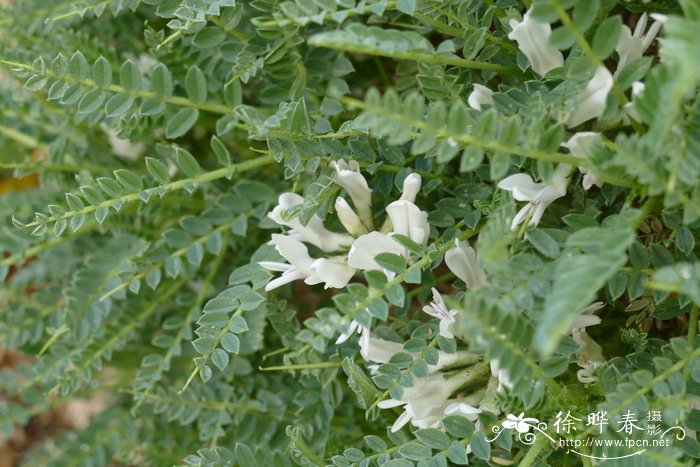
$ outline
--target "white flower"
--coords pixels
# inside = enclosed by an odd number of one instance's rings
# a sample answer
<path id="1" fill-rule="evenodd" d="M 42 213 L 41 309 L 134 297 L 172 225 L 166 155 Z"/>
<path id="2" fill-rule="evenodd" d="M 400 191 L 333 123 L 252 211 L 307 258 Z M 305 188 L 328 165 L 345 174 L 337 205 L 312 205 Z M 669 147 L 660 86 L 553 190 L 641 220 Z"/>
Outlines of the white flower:
<path id="1" fill-rule="evenodd" d="M 594 382 L 597 378 L 592 375 L 596 369 L 606 361 L 602 353 L 602 349 L 599 344 L 594 341 L 583 329 L 577 329 L 572 332 L 573 339 L 579 344 L 580 348 L 578 352 L 578 364 L 581 368 L 577 373 L 577 377 L 580 382 L 587 384 Z"/>
<path id="2" fill-rule="evenodd" d="M 369 230 L 373 225 L 371 213 L 371 196 L 372 190 L 369 188 L 366 180 L 360 172 L 359 164 L 354 159 L 347 162 L 342 160 L 330 162 L 330 166 L 335 169 L 334 181 L 347 191 L 353 202 L 360 218 Z"/>
<path id="3" fill-rule="evenodd" d="M 427 212 L 420 210 L 414 203 L 404 200 L 399 200 L 391 203 L 386 207 L 386 211 L 391 221 L 393 230 L 392 234 L 400 234 L 423 246 L 427 245 L 430 229 Z"/>
<path id="4" fill-rule="evenodd" d="M 522 23 L 511 18 L 510 25 L 513 31 L 508 34 L 508 38 L 517 42 L 519 48 L 525 55 L 528 59 L 533 70 L 541 76 L 545 75 L 549 70 L 563 66 L 564 61 L 563 56 L 559 50 L 549 45 L 549 39 L 551 35 L 551 28 L 549 24 L 540 22 L 531 18 L 530 11 L 525 13 Z"/>
<path id="5" fill-rule="evenodd" d="M 356 332 L 361 335 L 363 332 L 369 333 L 368 329 L 360 325 L 359 321 L 352 320 L 347 331 L 342 333 L 338 338 L 334 344 L 339 345 L 345 342 Z"/>
<path id="6" fill-rule="evenodd" d="M 632 118 L 637 121 L 641 121 L 641 117 L 638 112 L 634 103 L 634 99 L 639 96 L 644 92 L 645 88 L 645 84 L 639 81 L 635 81 L 632 85 L 632 101 L 625 104 L 624 107 L 625 112 Z"/>
<path id="7" fill-rule="evenodd" d="M 357 238 L 350 249 L 348 256 L 348 263 L 351 267 L 362 270 L 378 270 L 384 272 L 390 279 L 394 277 L 393 273 L 382 268 L 373 258 L 381 253 L 391 253 L 397 255 L 403 256 L 405 252 L 405 248 L 392 239 L 388 235 L 375 231 L 363 235 Z"/>
<path id="8" fill-rule="evenodd" d="M 423 307 L 423 311 L 429 315 L 439 319 L 439 323 L 440 329 L 439 333 L 443 338 L 452 339 L 454 338 L 453 332 L 449 329 L 456 321 L 457 310 L 448 310 L 442 297 L 436 288 L 432 288 L 433 300 L 430 304 Z"/>
<path id="9" fill-rule="evenodd" d="M 109 144 L 111 148 L 112 153 L 123 158 L 134 161 L 139 159 L 142 156 L 146 149 L 145 144 L 140 142 L 134 143 L 127 139 L 120 138 L 115 130 L 110 128 L 105 128 L 104 130 L 107 135 Z"/>
<path id="10" fill-rule="evenodd" d="M 417 195 L 420 190 L 422 183 L 422 179 L 420 175 L 416 173 L 411 173 L 404 179 L 402 187 L 402 195 L 400 199 L 406 201 L 413 203 L 415 202 Z"/>
<path id="11" fill-rule="evenodd" d="M 502 422 L 502 426 L 507 429 L 514 429 L 520 433 L 527 433 L 533 425 L 537 424 L 540 420 L 533 418 L 524 418 L 525 414 L 522 413 L 516 417 L 516 416 L 512 414 L 508 414 L 505 421 Z"/>
<path id="12" fill-rule="evenodd" d="M 502 392 L 504 387 L 508 389 L 513 389 L 513 382 L 510 378 L 508 371 L 500 368 L 498 360 L 490 360 L 490 368 L 492 376 L 498 380 L 498 384 L 497 391 Z"/>
<path id="13" fill-rule="evenodd" d="M 546 183 L 535 183 L 529 175 L 525 174 L 515 174 L 505 178 L 498 183 L 498 187 L 511 192 L 514 199 L 521 201 L 528 201 L 528 204 L 519 211 L 514 218 L 511 225 L 511 229 L 516 229 L 526 218 L 532 210 L 532 216 L 529 224 L 534 226 L 538 224 L 546 208 L 555 200 L 565 195 L 568 182 L 568 173 L 571 167 L 566 164 L 560 164 L 555 170 L 550 181 Z"/>
<path id="14" fill-rule="evenodd" d="M 355 268 L 363 270 L 379 270 L 384 272 L 390 279 L 394 277 L 393 273 L 382 268 L 373 258 L 381 253 L 391 253 L 408 259 L 409 251 L 390 237 L 394 234 L 400 234 L 405 236 L 417 243 L 423 245 L 427 244 L 430 228 L 427 218 L 427 213 L 421 210 L 412 202 L 404 200 L 399 200 L 390 204 L 386 209 L 393 231 L 388 234 L 375 231 L 360 236 L 353 243 L 348 255 L 348 264 Z"/>
<path id="15" fill-rule="evenodd" d="M 664 18 L 654 15 L 651 16 L 657 19 L 650 27 L 647 33 L 644 34 L 647 23 L 647 13 L 645 13 L 639 18 L 633 34 L 626 25 L 622 25 L 619 38 L 615 48 L 619 56 L 619 59 L 615 76 L 630 63 L 635 60 L 641 58 L 653 41 L 661 28 Z"/>
<path id="16" fill-rule="evenodd" d="M 577 377 L 580 382 L 587 384 L 594 382 L 597 379 L 592 375 L 596 369 L 605 362 L 601 347 L 586 333 L 585 328 L 598 324 L 602 321 L 599 316 L 593 315 L 593 313 L 605 305 L 601 302 L 595 302 L 582 310 L 573 320 L 568 332 L 580 347 L 577 353 L 578 359 L 578 365 L 582 368 L 577 373 Z"/>
<path id="17" fill-rule="evenodd" d="M 482 410 L 478 408 L 472 406 L 464 402 L 457 401 L 448 404 L 445 408 L 443 412 L 446 415 L 460 415 L 472 421 L 474 421 L 478 418 L 478 414 L 482 412 Z"/>
<path id="18" fill-rule="evenodd" d="M 566 142 L 561 144 L 562 146 L 567 148 L 573 156 L 584 159 L 586 159 L 591 146 L 598 144 L 602 144 L 603 141 L 600 133 L 594 132 L 577 132 Z M 603 183 L 592 171 L 584 167 L 579 167 L 579 171 L 584 175 L 582 183 L 585 190 L 589 189 L 594 185 L 601 187 Z"/>
<path id="19" fill-rule="evenodd" d="M 336 199 L 335 208 L 336 212 L 340 221 L 348 233 L 354 236 L 357 236 L 367 232 L 366 228 L 360 219 L 344 198 L 339 197 Z"/>
<path id="20" fill-rule="evenodd" d="M 493 103 L 492 96 L 494 92 L 487 87 L 480 84 L 474 84 L 473 86 L 474 88 L 468 97 L 468 103 L 470 107 L 478 111 L 481 111 L 483 105 L 492 105 Z"/>
<path id="21" fill-rule="evenodd" d="M 478 253 L 471 247 L 467 241 L 460 242 L 455 238 L 455 247 L 447 251 L 445 255 L 445 262 L 448 268 L 472 290 L 476 290 L 485 284 L 485 273 L 479 265 L 479 260 Z"/>
<path id="22" fill-rule="evenodd" d="M 278 203 L 268 215 L 268 217 L 278 224 L 285 226 L 291 229 L 288 233 L 290 237 L 294 238 L 300 241 L 309 243 L 314 245 L 326 252 L 338 251 L 345 246 L 349 246 L 354 239 L 349 235 L 336 233 L 326 229 L 321 218 L 317 215 L 313 216 L 308 223 L 304 226 L 298 217 L 288 221 L 283 219 L 282 214 L 285 210 L 297 205 L 303 203 L 303 197 L 294 193 L 282 193 L 278 199 Z"/>
<path id="23" fill-rule="evenodd" d="M 269 291 L 296 280 L 302 279 L 309 285 L 324 283 L 326 288 L 341 288 L 346 286 L 355 271 L 343 262 L 329 259 L 315 259 L 309 256 L 307 247 L 299 241 L 286 235 L 272 234 L 272 240 L 278 253 L 286 259 L 289 263 L 262 261 L 257 264 L 270 271 L 277 271 L 282 272 L 281 276 L 271 281 L 266 285 L 265 290 Z"/>
<path id="24" fill-rule="evenodd" d="M 389 362 L 396 353 L 405 352 L 402 344 L 374 337 L 368 329 L 361 329 L 360 346 L 360 354 L 366 361 L 380 364 Z M 470 364 L 477 362 L 481 357 L 468 351 L 459 351 L 450 354 L 442 351 L 438 351 L 438 360 L 436 365 L 428 365 L 428 373 L 431 374 L 457 363 Z"/>
<path id="25" fill-rule="evenodd" d="M 603 302 L 596 302 L 587 306 L 576 315 L 569 328 L 568 333 L 569 334 L 583 330 L 588 327 L 595 325 L 600 324 L 601 320 L 599 316 L 592 313 L 604 307 Z"/>
<path id="26" fill-rule="evenodd" d="M 438 426 L 444 414 L 444 410 L 452 402 L 448 402 L 449 397 L 467 381 L 473 376 L 468 370 L 448 379 L 441 373 L 435 373 L 420 379 L 416 379 L 414 386 L 403 390 L 403 394 L 400 400 L 392 399 L 382 401 L 377 404 L 381 409 L 404 406 L 404 411 L 391 428 L 391 432 L 397 432 L 410 421 L 419 428 L 434 427 Z"/>
<path id="27" fill-rule="evenodd" d="M 307 279 L 306 283 L 311 285 L 319 283 L 324 283 L 324 288 L 344 288 L 357 270 L 347 265 L 345 258 L 341 257 L 336 258 L 321 258 L 317 259 L 312 263 L 310 268 L 313 279 Z"/>
<path id="28" fill-rule="evenodd" d="M 608 94 L 613 86 L 613 76 L 606 68 L 601 66 L 597 70 L 593 77 L 581 92 L 578 97 L 578 103 L 575 109 L 566 117 L 565 124 L 569 127 L 575 127 L 591 119 L 600 117 L 604 110 Z"/>

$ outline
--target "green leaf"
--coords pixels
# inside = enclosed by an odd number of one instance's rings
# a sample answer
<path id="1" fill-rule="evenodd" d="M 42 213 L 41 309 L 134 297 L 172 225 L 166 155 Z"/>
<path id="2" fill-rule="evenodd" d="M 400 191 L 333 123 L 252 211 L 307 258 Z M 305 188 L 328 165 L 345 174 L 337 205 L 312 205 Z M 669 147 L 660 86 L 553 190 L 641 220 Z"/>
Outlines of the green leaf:
<path id="1" fill-rule="evenodd" d="M 60 237 L 65 230 L 67 226 L 67 221 L 64 219 L 60 219 L 55 222 L 53 230 L 54 234 L 56 237 Z"/>
<path id="2" fill-rule="evenodd" d="M 375 262 L 381 267 L 386 269 L 395 273 L 399 273 L 403 271 L 406 267 L 406 261 L 400 256 L 390 253 L 380 253 L 374 257 Z"/>
<path id="3" fill-rule="evenodd" d="M 232 333 L 225 333 L 221 340 L 221 345 L 223 349 L 230 353 L 238 353 L 240 346 L 240 342 L 239 337 Z"/>
<path id="4" fill-rule="evenodd" d="M 223 166 L 231 166 L 231 157 L 230 153 L 227 148 L 224 144 L 216 135 L 212 136 L 210 144 L 213 151 L 214 152 L 218 162 Z"/>
<path id="5" fill-rule="evenodd" d="M 192 344 L 195 349 L 199 354 L 204 355 L 209 354 L 214 348 L 216 344 L 216 340 L 213 336 L 209 335 L 203 335 L 197 339 L 192 342 Z"/>
<path id="6" fill-rule="evenodd" d="M 211 355 L 211 359 L 215 366 L 222 371 L 226 368 L 229 362 L 229 356 L 227 352 L 221 349 L 216 348 Z"/>
<path id="7" fill-rule="evenodd" d="M 69 68 L 70 75 L 75 79 L 79 81 L 86 80 L 89 76 L 90 68 L 85 57 L 81 52 L 76 51 L 71 58 Z"/>
<path id="8" fill-rule="evenodd" d="M 206 79 L 203 72 L 196 66 L 191 66 L 186 75 L 185 82 L 185 86 L 188 97 L 194 102 L 199 103 L 206 101 L 207 95 L 207 88 Z"/>
<path id="9" fill-rule="evenodd" d="M 245 319 L 241 316 L 233 316 L 230 320 L 228 324 L 229 331 L 238 334 L 249 330 L 248 324 Z"/>
<path id="10" fill-rule="evenodd" d="M 116 117 L 121 115 L 125 113 L 134 103 L 134 99 L 130 95 L 126 94 L 116 94 L 109 99 L 105 107 L 105 112 L 108 117 Z"/>
<path id="11" fill-rule="evenodd" d="M 470 445 L 472 449 L 472 453 L 478 458 L 483 460 L 488 461 L 491 455 L 491 445 L 486 441 L 484 432 L 479 430 L 471 440 Z"/>
<path id="12" fill-rule="evenodd" d="M 45 87 L 48 82 L 48 77 L 40 76 L 42 75 L 38 75 L 31 78 L 26 82 L 24 86 L 28 91 L 33 92 L 37 92 L 41 90 Z"/>
<path id="13" fill-rule="evenodd" d="M 387 446 L 386 442 L 379 437 L 374 435 L 368 435 L 364 437 L 364 440 L 367 445 L 372 451 L 380 453 L 386 450 Z"/>
<path id="14" fill-rule="evenodd" d="M 155 95 L 160 98 L 166 98 L 172 95 L 173 86 L 171 74 L 167 67 L 163 64 L 159 64 L 154 67 L 151 76 L 151 86 Z"/>
<path id="15" fill-rule="evenodd" d="M 145 160 L 146 165 L 149 172 L 153 178 L 161 184 L 167 183 L 170 179 L 167 168 L 163 163 L 156 159 L 150 157 L 146 157 Z"/>
<path id="16" fill-rule="evenodd" d="M 460 172 L 470 172 L 476 169 L 480 166 L 484 159 L 485 154 L 483 148 L 478 146 L 472 145 L 464 149 L 460 161 Z"/>
<path id="17" fill-rule="evenodd" d="M 168 121 L 166 127 L 166 137 L 170 139 L 175 139 L 187 133 L 194 125 L 196 123 L 199 116 L 199 112 L 197 109 L 189 108 L 183 108 L 171 117 Z"/>
<path id="18" fill-rule="evenodd" d="M 572 47 L 576 40 L 575 36 L 570 29 L 562 26 L 555 29 L 552 32 L 549 39 L 549 45 L 556 48 L 560 50 L 566 50 Z"/>
<path id="19" fill-rule="evenodd" d="M 448 450 L 447 455 L 450 461 L 457 465 L 467 465 L 468 463 L 466 448 L 461 443 L 457 441 L 453 441 L 453 442 Z"/>
<path id="20" fill-rule="evenodd" d="M 106 97 L 106 95 L 102 90 L 98 89 L 94 89 L 82 96 L 78 105 L 78 112 L 87 114 L 92 113 L 99 109 L 104 102 Z"/>
<path id="21" fill-rule="evenodd" d="M 620 34 L 622 23 L 620 16 L 616 15 L 604 20 L 597 29 L 592 42 L 592 46 L 593 50 L 600 60 L 605 60 L 614 50 Z"/>
<path id="22" fill-rule="evenodd" d="M 94 62 L 92 69 L 92 78 L 96 85 L 103 88 L 109 86 L 112 80 L 112 70 L 110 62 L 106 59 L 101 56 Z"/>
<path id="23" fill-rule="evenodd" d="M 119 197 L 123 192 L 122 188 L 117 182 L 110 178 L 106 177 L 101 177 L 96 180 L 101 189 L 107 193 L 110 197 L 115 198 Z"/>
<path id="24" fill-rule="evenodd" d="M 689 255 L 693 250 L 695 246 L 695 240 L 693 235 L 690 229 L 685 226 L 681 226 L 676 233 L 676 240 L 675 242 L 677 249 L 686 255 Z"/>
<path id="25" fill-rule="evenodd" d="M 573 319 L 582 309 L 593 301 L 597 292 L 626 261 L 626 251 L 635 239 L 632 231 L 627 227 L 590 228 L 579 231 L 568 239 L 567 245 L 581 247 L 585 253 L 579 254 L 563 255 L 557 262 L 554 274 L 555 279 L 551 291 L 545 298 L 545 308 L 534 339 L 535 345 L 543 355 L 548 355 L 555 347 L 560 337 L 566 333 Z"/>
<path id="26" fill-rule="evenodd" d="M 407 459 L 412 460 L 421 460 L 431 456 L 431 449 L 428 447 L 418 443 L 414 442 L 410 442 L 401 446 L 398 451 L 398 454 Z"/>
<path id="27" fill-rule="evenodd" d="M 543 255 L 549 258 L 556 258 L 559 256 L 560 250 L 558 243 L 548 234 L 542 230 L 538 229 L 534 229 L 526 232 L 525 237 L 535 249 Z"/>
<path id="28" fill-rule="evenodd" d="M 424 429 L 420 429 L 414 432 L 415 436 L 423 443 L 431 448 L 439 450 L 443 450 L 448 448 L 450 444 L 450 438 L 442 431 L 432 428 L 426 428 Z"/>
<path id="29" fill-rule="evenodd" d="M 211 312 L 218 311 L 229 313 L 234 310 L 238 307 L 238 300 L 229 297 L 223 296 L 217 296 L 207 302 L 204 308 L 204 312 L 207 313 Z"/>
<path id="30" fill-rule="evenodd" d="M 250 447 L 246 445 L 236 441 L 234 452 L 238 465 L 245 466 L 252 466 L 257 464 L 257 462 Z"/>
<path id="31" fill-rule="evenodd" d="M 365 409 L 369 408 L 375 401 L 378 397 L 379 391 L 374 384 L 364 372 L 361 367 L 356 364 L 353 360 L 347 357 L 343 361 L 342 366 L 345 373 L 348 378 L 348 385 L 354 392 L 361 407 Z"/>
<path id="32" fill-rule="evenodd" d="M 79 211 L 84 208 L 84 204 L 81 198 L 76 195 L 72 193 L 66 193 L 65 196 L 68 205 L 71 211 Z"/>
<path id="33" fill-rule="evenodd" d="M 95 218 L 99 224 L 102 224 L 106 218 L 109 213 L 109 208 L 105 207 L 98 207 L 100 208 L 96 209 L 94 214 Z"/>
<path id="34" fill-rule="evenodd" d="M 458 415 L 448 415 L 442 419 L 442 423 L 448 433 L 457 437 L 464 438 L 472 434 L 475 429 L 474 423 L 462 416 Z"/>
<path id="35" fill-rule="evenodd" d="M 142 178 L 138 175 L 128 170 L 124 169 L 120 169 L 113 172 L 118 182 L 128 191 L 133 192 L 137 192 L 141 190 L 143 186 Z"/>
<path id="36" fill-rule="evenodd" d="M 610 279 L 608 282 L 608 289 L 613 300 L 618 299 L 624 292 L 627 286 L 627 281 L 628 277 L 626 271 L 617 271 Z"/>
<path id="37" fill-rule="evenodd" d="M 137 65 L 130 59 L 123 63 L 120 69 L 120 80 L 122 87 L 129 91 L 136 91 L 140 89 L 141 83 L 141 76 Z"/>
<path id="38" fill-rule="evenodd" d="M 226 31 L 219 27 L 207 27 L 198 31 L 193 37 L 192 42 L 195 47 L 202 49 L 210 49 L 219 46 L 226 38 Z"/>
<path id="39" fill-rule="evenodd" d="M 84 91 L 80 83 L 74 83 L 66 89 L 61 98 L 61 103 L 65 105 L 70 105 L 74 104 L 79 101 L 82 96 Z"/>
<path id="40" fill-rule="evenodd" d="M 416 8 L 416 0 L 397 0 L 396 5 L 396 9 L 401 12 L 405 14 L 412 15 Z"/>
<path id="41" fill-rule="evenodd" d="M 367 308 L 370 314 L 375 317 L 383 321 L 388 318 L 388 306 L 386 302 L 379 298 L 372 301 Z"/>
<path id="42" fill-rule="evenodd" d="M 540 366 L 542 370 L 544 375 L 548 377 L 555 377 L 560 375 L 566 371 L 568 367 L 569 361 L 569 356 L 554 356 L 546 358 L 540 362 Z"/>
<path id="43" fill-rule="evenodd" d="M 176 150 L 176 162 L 178 166 L 182 171 L 186 175 L 191 178 L 195 177 L 202 173 L 202 169 L 197 161 L 193 155 L 184 149 L 178 147 Z"/>
<path id="44" fill-rule="evenodd" d="M 593 24 L 599 7 L 599 0 L 588 0 L 584 1 L 579 1 L 575 3 L 573 13 L 573 21 L 579 31 L 583 33 Z"/>

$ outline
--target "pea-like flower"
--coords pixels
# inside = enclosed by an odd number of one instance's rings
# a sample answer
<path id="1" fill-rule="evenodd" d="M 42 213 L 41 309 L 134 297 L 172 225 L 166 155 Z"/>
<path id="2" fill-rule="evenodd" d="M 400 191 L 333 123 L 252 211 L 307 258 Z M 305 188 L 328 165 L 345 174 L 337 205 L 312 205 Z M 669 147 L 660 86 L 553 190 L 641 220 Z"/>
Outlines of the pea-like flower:
<path id="1" fill-rule="evenodd" d="M 486 275 L 479 263 L 479 256 L 475 249 L 471 247 L 467 241 L 460 242 L 455 238 L 455 246 L 446 252 L 445 257 L 445 262 L 448 268 L 460 279 L 464 282 L 470 290 L 475 290 L 486 284 Z"/>
<path id="2" fill-rule="evenodd" d="M 575 127 L 589 120 L 600 117 L 603 113 L 608 95 L 613 86 L 613 76 L 605 67 L 601 66 L 596 71 L 594 75 L 581 92 L 578 97 L 578 103 L 572 112 L 570 112 L 565 120 L 565 124 L 570 128 Z"/>
<path id="3" fill-rule="evenodd" d="M 631 62 L 642 57 L 644 53 L 649 47 L 657 35 L 662 25 L 665 20 L 665 16 L 651 15 L 658 20 L 653 22 L 645 34 L 648 16 L 645 12 L 639 19 L 633 33 L 625 24 L 621 28 L 620 34 L 615 49 L 618 53 L 619 59 L 615 76 Z"/>
<path id="4" fill-rule="evenodd" d="M 514 199 L 528 202 L 516 215 L 512 221 L 511 229 L 515 229 L 530 215 L 530 220 L 529 225 L 536 226 L 542 218 L 544 211 L 552 202 L 566 194 L 566 189 L 569 181 L 568 174 L 570 170 L 570 166 L 566 164 L 560 164 L 555 170 L 550 181 L 537 183 L 533 181 L 532 177 L 527 174 L 515 174 L 505 178 L 498 183 L 498 187 L 511 192 Z"/>
<path id="5" fill-rule="evenodd" d="M 533 19 L 528 10 L 523 17 L 523 21 L 519 22 L 513 19 L 509 21 L 512 31 L 508 34 L 508 38 L 517 42 L 519 48 L 526 56 L 534 72 L 541 76 L 545 75 L 550 70 L 563 66 L 564 62 L 563 56 L 559 50 L 549 44 L 549 39 L 552 33 L 550 25 Z"/>
<path id="6" fill-rule="evenodd" d="M 323 283 L 326 288 L 344 288 L 355 273 L 355 269 L 351 268 L 341 259 L 336 260 L 323 258 L 315 259 L 309 255 L 307 247 L 299 241 L 289 236 L 280 234 L 272 234 L 272 241 L 278 253 L 286 259 L 287 263 L 271 261 L 262 261 L 257 264 L 270 271 L 282 272 L 281 276 L 271 281 L 266 285 L 265 290 L 269 291 L 296 280 L 303 279 L 305 283 L 311 285 Z"/>
<path id="7" fill-rule="evenodd" d="M 371 199 L 372 189 L 369 188 L 366 180 L 360 172 L 359 163 L 354 160 L 347 161 L 342 160 L 331 162 L 330 166 L 335 169 L 334 181 L 346 191 L 352 200 L 359 217 L 364 223 L 368 230 L 373 229 L 373 223 L 371 209 Z"/>
<path id="8" fill-rule="evenodd" d="M 436 288 L 432 288 L 433 300 L 430 304 L 423 307 L 423 311 L 427 314 L 436 318 L 439 319 L 439 334 L 446 339 L 453 339 L 454 335 L 450 329 L 450 328 L 456 321 L 457 310 L 448 310 L 446 305 L 441 295 Z"/>
<path id="9" fill-rule="evenodd" d="M 645 90 L 645 84 L 640 81 L 635 81 L 632 85 L 632 100 L 624 105 L 624 109 L 628 116 L 632 118 L 637 121 L 641 121 L 641 117 L 636 107 L 634 100 L 639 96 L 643 94 Z"/>
<path id="10" fill-rule="evenodd" d="M 343 197 L 339 197 L 336 199 L 335 208 L 336 212 L 341 223 L 350 235 L 357 236 L 367 232 L 366 228 L 359 217 Z"/>
<path id="11" fill-rule="evenodd" d="M 368 329 L 360 327 L 360 354 L 365 360 L 376 364 L 388 363 L 394 355 L 400 352 L 405 352 L 402 344 L 374 337 Z M 447 353 L 442 351 L 438 351 L 438 359 L 436 365 L 428 365 L 428 373 L 431 374 L 458 363 L 463 364 L 473 364 L 480 360 L 479 356 L 468 351 L 461 350 L 454 353 Z M 377 368 L 371 365 L 370 368 Z"/>
<path id="12" fill-rule="evenodd" d="M 594 371 L 605 362 L 601 347 L 596 341 L 587 334 L 586 328 L 601 323 L 601 318 L 593 313 L 605 305 L 601 302 L 596 302 L 589 305 L 579 312 L 572 322 L 568 331 L 574 340 L 580 347 L 577 353 L 578 358 L 577 363 L 582 368 L 577 371 L 577 378 L 581 383 L 589 384 L 596 381 L 596 377 L 593 376 Z"/>
<path id="13" fill-rule="evenodd" d="M 478 111 L 481 111 L 483 105 L 492 105 L 493 101 L 492 96 L 494 92 L 487 87 L 483 85 L 479 84 L 474 84 L 473 87 L 474 87 L 473 91 L 469 94 L 467 102 L 470 107 Z"/>
<path id="14" fill-rule="evenodd" d="M 326 252 L 332 252 L 340 250 L 352 244 L 353 237 L 328 230 L 323 224 L 323 220 L 318 215 L 314 215 L 309 221 L 307 225 L 303 225 L 298 217 L 290 220 L 285 220 L 282 215 L 284 211 L 290 208 L 303 203 L 303 197 L 294 193 L 282 193 L 278 199 L 278 203 L 268 215 L 268 217 L 278 224 L 288 227 L 291 230 L 287 233 L 291 238 L 314 245 Z"/>
<path id="15" fill-rule="evenodd" d="M 391 432 L 397 432 L 408 423 L 420 428 L 438 427 L 445 414 L 445 409 L 456 401 L 449 397 L 472 377 L 472 372 L 467 370 L 447 379 L 443 373 L 433 373 L 424 378 L 417 379 L 413 387 L 404 389 L 401 399 L 390 399 L 379 402 L 378 407 L 383 409 L 403 406 L 404 411 L 391 427 Z"/>
<path id="16" fill-rule="evenodd" d="M 408 259 L 409 253 L 407 249 L 391 238 L 392 234 L 401 234 L 421 245 L 427 245 L 430 229 L 426 212 L 420 210 L 416 205 L 409 201 L 400 199 L 388 205 L 386 211 L 389 217 L 393 231 L 388 234 L 375 231 L 363 235 L 357 238 L 350 249 L 348 257 L 348 265 L 361 270 L 379 270 L 384 272 L 388 277 L 393 278 L 393 273 L 385 270 L 374 260 L 375 256 L 381 253 L 391 253 Z"/>
<path id="17" fill-rule="evenodd" d="M 561 145 L 567 148 L 573 156 L 583 159 L 587 158 L 591 147 L 597 144 L 602 144 L 602 138 L 599 132 L 577 132 L 569 140 Z M 590 169 L 583 167 L 579 167 L 579 171 L 583 174 L 583 178 L 582 183 L 585 190 L 589 190 L 594 185 L 601 187 L 603 183 Z"/>

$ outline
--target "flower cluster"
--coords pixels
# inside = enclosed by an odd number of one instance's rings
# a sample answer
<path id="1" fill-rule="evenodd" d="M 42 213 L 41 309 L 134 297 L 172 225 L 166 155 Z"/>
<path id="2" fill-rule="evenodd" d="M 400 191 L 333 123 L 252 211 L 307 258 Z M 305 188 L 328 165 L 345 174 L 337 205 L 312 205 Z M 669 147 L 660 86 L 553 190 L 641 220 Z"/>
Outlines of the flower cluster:
<path id="1" fill-rule="evenodd" d="M 420 175 L 413 172 L 405 178 L 401 197 L 384 208 L 388 217 L 380 230 L 375 230 L 372 208 L 372 193 L 356 161 L 341 161 L 330 164 L 335 170 L 334 181 L 346 191 L 353 203 L 354 210 L 342 196 L 337 198 L 335 205 L 337 216 L 347 233 L 338 233 L 327 229 L 319 215 L 314 215 L 305 226 L 298 218 L 287 219 L 283 216 L 287 210 L 304 202 L 303 197 L 293 193 L 283 193 L 278 200 L 278 204 L 267 216 L 278 224 L 289 228 L 286 234 L 273 234 L 272 242 L 280 255 L 286 259 L 287 263 L 263 261 L 258 264 L 269 271 L 282 272 L 281 276 L 269 282 L 264 290 L 269 291 L 296 280 L 301 280 L 310 285 L 323 283 L 326 288 L 344 288 L 357 271 L 380 270 L 390 279 L 395 275 L 375 262 L 375 257 L 382 253 L 392 253 L 408 259 L 410 254 L 409 250 L 393 239 L 393 235 L 400 234 L 423 246 L 427 244 L 430 232 L 426 211 L 421 210 L 414 203 L 422 182 Z M 335 253 L 334 257 L 312 258 L 305 243 L 311 244 L 326 253 Z"/>
<path id="2" fill-rule="evenodd" d="M 630 63 L 642 57 L 655 38 L 666 19 L 665 15 L 651 14 L 656 21 L 646 30 L 648 16 L 645 12 L 640 18 L 633 32 L 623 24 L 615 49 L 618 55 L 617 68 L 613 74 L 605 66 L 599 66 L 578 96 L 577 105 L 562 118 L 561 122 L 569 128 L 573 128 L 593 119 L 601 117 L 605 109 L 608 96 L 614 85 L 614 78 Z M 500 182 L 499 187 L 512 193 L 514 200 L 529 202 L 514 217 L 511 227 L 515 229 L 528 218 L 529 224 L 535 226 L 539 223 L 545 208 L 555 200 L 565 195 L 570 175 L 570 166 L 562 163 L 548 182 L 535 183 L 528 174 L 511 175 Z M 550 25 L 534 19 L 530 10 L 524 14 L 523 21 L 510 20 L 512 31 L 507 37 L 517 42 L 519 49 L 527 58 L 533 71 L 541 76 L 564 65 L 564 58 L 561 52 L 549 43 L 552 33 Z M 562 146 L 568 149 L 574 157 L 585 159 L 595 145 L 604 145 L 603 137 L 597 132 L 576 132 Z M 493 104 L 493 90 L 476 83 L 467 103 L 476 111 L 481 111 L 483 106 Z M 583 177 L 583 187 L 588 191 L 593 185 L 602 186 L 602 180 L 587 168 L 579 167 Z M 631 117 L 636 120 L 640 118 L 632 101 L 624 105 L 626 115 L 619 118 Z M 633 82 L 632 99 L 644 92 L 644 82 Z"/>

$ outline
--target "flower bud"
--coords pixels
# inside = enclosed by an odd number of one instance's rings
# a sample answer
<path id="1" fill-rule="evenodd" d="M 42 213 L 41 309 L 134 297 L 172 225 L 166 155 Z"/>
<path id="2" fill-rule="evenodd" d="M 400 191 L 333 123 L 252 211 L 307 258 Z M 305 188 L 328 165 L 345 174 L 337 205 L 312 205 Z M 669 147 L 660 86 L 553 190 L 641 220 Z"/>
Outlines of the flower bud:
<path id="1" fill-rule="evenodd" d="M 351 207 L 343 197 L 337 197 L 335 205 L 336 212 L 340 221 L 348 233 L 356 237 L 368 232 L 360 219 Z"/>
<path id="2" fill-rule="evenodd" d="M 404 179 L 403 185 L 401 200 L 409 201 L 413 203 L 414 202 L 421 187 L 422 181 L 421 176 L 416 173 L 412 173 Z"/>

